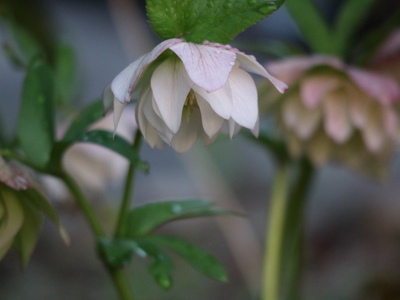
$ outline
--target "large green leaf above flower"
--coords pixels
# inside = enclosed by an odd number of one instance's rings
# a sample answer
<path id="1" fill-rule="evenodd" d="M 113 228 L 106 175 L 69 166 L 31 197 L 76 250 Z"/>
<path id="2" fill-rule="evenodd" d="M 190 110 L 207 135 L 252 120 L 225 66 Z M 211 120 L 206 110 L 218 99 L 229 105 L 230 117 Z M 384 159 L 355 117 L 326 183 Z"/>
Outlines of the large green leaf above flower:
<path id="1" fill-rule="evenodd" d="M 189 42 L 198 43 L 208 40 L 212 42 L 227 43 L 231 40 L 238 34 L 274 12 L 284 3 L 284 0 L 271 1 L 263 0 L 195 0 L 146 0 L 147 10 L 150 23 L 154 31 L 160 36 L 165 39 L 180 37 Z"/>

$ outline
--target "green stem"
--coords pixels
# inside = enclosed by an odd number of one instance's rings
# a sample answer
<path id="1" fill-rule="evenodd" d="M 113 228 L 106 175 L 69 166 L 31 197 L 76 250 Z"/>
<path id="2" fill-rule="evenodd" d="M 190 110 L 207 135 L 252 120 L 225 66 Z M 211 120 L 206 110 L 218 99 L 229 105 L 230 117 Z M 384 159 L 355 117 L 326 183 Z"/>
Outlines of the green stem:
<path id="1" fill-rule="evenodd" d="M 108 268 L 110 274 L 115 285 L 117 289 L 121 300 L 134 300 L 134 297 L 131 290 L 130 285 L 126 277 L 122 268 Z"/>
<path id="2" fill-rule="evenodd" d="M 279 164 L 273 188 L 270 204 L 270 209 L 266 240 L 266 245 L 265 249 L 266 253 L 264 257 L 262 296 L 262 300 L 278 300 L 280 291 L 281 265 L 281 258 L 283 242 L 283 238 L 285 219 L 287 196 L 289 181 L 289 164 L 286 160 Z"/>
<path id="3" fill-rule="evenodd" d="M 282 256 L 286 259 L 283 262 L 283 284 L 286 290 L 284 299 L 291 300 L 297 300 L 301 299 L 301 285 L 302 265 L 305 218 L 305 210 L 307 202 L 307 197 L 311 188 L 314 176 L 314 169 L 311 163 L 308 159 L 305 158 L 300 161 L 297 177 L 289 196 L 288 201 L 284 233 L 283 252 Z"/>
<path id="4" fill-rule="evenodd" d="M 133 193 L 134 181 L 136 168 L 136 164 L 130 163 L 127 173 L 126 177 L 125 186 L 123 197 L 119 211 L 119 214 L 115 232 L 115 237 L 123 237 L 125 234 L 126 226 Z M 140 149 L 142 138 L 141 132 L 137 131 L 135 137 L 133 145 L 133 149 L 137 154 Z"/>
<path id="5" fill-rule="evenodd" d="M 104 232 L 92 209 L 91 208 L 89 203 L 81 190 L 78 185 L 74 180 L 74 179 L 67 174 L 63 173 L 59 176 L 64 182 L 74 196 L 77 203 L 80 208 L 84 214 L 86 218 L 95 237 L 99 238 L 104 236 Z"/>
<path id="6" fill-rule="evenodd" d="M 93 234 L 97 240 L 100 238 L 105 236 L 105 234 L 88 201 L 81 190 L 76 182 L 67 173 L 62 173 L 59 177 L 63 180 L 70 190 L 75 197 L 76 202 L 84 214 L 90 226 L 91 230 Z M 108 262 L 102 259 L 103 264 L 111 277 L 114 284 L 119 294 L 121 300 L 132 300 L 134 299 L 128 282 L 123 272 L 123 269 L 111 266 Z"/>

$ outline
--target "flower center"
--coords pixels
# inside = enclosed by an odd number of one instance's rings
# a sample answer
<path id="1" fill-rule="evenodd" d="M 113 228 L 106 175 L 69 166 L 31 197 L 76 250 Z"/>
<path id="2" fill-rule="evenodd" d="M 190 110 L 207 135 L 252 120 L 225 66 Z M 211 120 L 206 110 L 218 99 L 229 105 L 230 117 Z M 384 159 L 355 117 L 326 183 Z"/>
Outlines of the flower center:
<path id="1" fill-rule="evenodd" d="M 183 110 L 183 114 L 186 120 L 186 122 L 189 122 L 191 113 L 193 113 L 194 109 L 198 109 L 198 105 L 195 94 L 193 90 L 190 90 L 190 91 L 187 96 L 185 101 Z"/>

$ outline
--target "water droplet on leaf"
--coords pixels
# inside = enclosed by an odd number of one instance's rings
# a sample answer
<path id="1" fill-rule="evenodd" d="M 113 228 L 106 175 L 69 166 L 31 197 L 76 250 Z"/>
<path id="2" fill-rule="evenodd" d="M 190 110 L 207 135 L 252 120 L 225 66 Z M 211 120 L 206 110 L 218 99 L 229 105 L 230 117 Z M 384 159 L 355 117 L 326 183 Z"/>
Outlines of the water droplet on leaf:
<path id="1" fill-rule="evenodd" d="M 172 213 L 177 214 L 181 213 L 182 212 L 182 208 L 181 205 L 177 204 L 176 204 L 172 206 Z"/>
<path id="2" fill-rule="evenodd" d="M 269 4 L 264 6 L 259 9 L 259 12 L 263 14 L 269 14 L 275 10 L 279 9 L 277 8 L 279 7 L 275 4 L 271 3 Z"/>

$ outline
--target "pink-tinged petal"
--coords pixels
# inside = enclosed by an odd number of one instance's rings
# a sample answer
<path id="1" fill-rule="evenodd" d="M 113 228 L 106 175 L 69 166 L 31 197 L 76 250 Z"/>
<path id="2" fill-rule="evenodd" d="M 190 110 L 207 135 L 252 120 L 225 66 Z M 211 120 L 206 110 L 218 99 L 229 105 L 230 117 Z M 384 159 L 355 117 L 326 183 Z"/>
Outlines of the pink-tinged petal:
<path id="1" fill-rule="evenodd" d="M 385 60 L 391 56 L 397 55 L 400 51 L 400 29 L 397 29 L 389 35 L 389 36 L 386 40 L 378 50 L 373 60 L 374 63 L 379 63 L 379 61 L 381 61 Z"/>
<path id="2" fill-rule="evenodd" d="M 369 110 L 368 119 L 363 129 L 363 137 L 367 147 L 372 153 L 376 153 L 380 151 L 384 145 L 386 137 L 384 133 L 383 128 L 384 124 L 382 119 L 381 110 L 375 107 Z"/>
<path id="3" fill-rule="evenodd" d="M 237 53 L 237 60 L 240 64 L 240 67 L 246 71 L 251 72 L 253 73 L 264 77 L 271 81 L 271 83 L 275 86 L 277 90 L 281 93 L 285 92 L 288 88 L 288 86 L 283 82 L 273 76 L 267 72 L 267 70 L 260 64 L 256 61 L 254 57 L 246 55 L 242 53 Z"/>
<path id="4" fill-rule="evenodd" d="M 396 137 L 398 133 L 398 118 L 396 112 L 392 109 L 383 108 L 383 114 L 384 128 L 387 135 L 392 138 L 396 138 Z"/>
<path id="5" fill-rule="evenodd" d="M 342 69 L 343 65 L 340 60 L 335 57 L 320 55 L 313 55 L 315 56 L 303 57 L 293 57 L 286 59 L 271 62 L 266 65 L 267 68 L 270 72 L 272 74 L 280 80 L 290 84 L 296 81 L 304 72 L 313 67 L 319 65 L 327 65 L 338 69 Z"/>
<path id="6" fill-rule="evenodd" d="M 114 97 L 113 108 L 114 112 L 113 113 L 114 131 L 114 135 L 116 133 L 119 122 L 126 104 L 122 103 L 115 98 Z"/>
<path id="7" fill-rule="evenodd" d="M 325 130 L 328 136 L 329 136 L 336 142 L 341 144 L 348 140 L 351 134 L 353 129 L 348 115 L 347 103 L 347 99 L 346 94 L 341 91 L 332 92 L 326 95 L 324 103 L 324 111 L 325 115 L 324 122 Z"/>
<path id="8" fill-rule="evenodd" d="M 172 140 L 171 145 L 178 153 L 183 153 L 187 151 L 194 145 L 197 140 L 200 133 L 202 132 L 200 111 L 196 108 L 190 115 L 190 119 L 186 119 L 183 115 L 182 124 L 179 130 Z"/>
<path id="9" fill-rule="evenodd" d="M 322 117 L 321 111 L 318 109 L 310 110 L 304 107 L 303 107 L 297 112 L 298 114 L 298 118 L 299 122 L 298 122 L 297 126 L 293 127 L 293 130 L 295 130 L 300 138 L 304 140 L 306 140 L 310 138 L 315 132 L 319 124 Z"/>
<path id="10" fill-rule="evenodd" d="M 302 109 L 301 101 L 298 97 L 294 96 L 295 97 L 289 97 L 284 101 L 282 109 L 283 121 L 285 125 L 289 128 L 296 128 L 299 124 L 300 121 L 298 112 Z"/>
<path id="11" fill-rule="evenodd" d="M 357 91 L 350 91 L 348 90 L 350 102 L 350 112 L 349 110 L 351 120 L 355 127 L 360 128 L 361 128 L 365 125 L 367 117 L 369 107 L 372 103 L 370 98 L 365 96 L 364 94 Z"/>
<path id="12" fill-rule="evenodd" d="M 161 117 L 170 130 L 174 133 L 178 131 L 181 123 L 182 109 L 191 88 L 191 83 L 187 76 L 184 66 L 181 61 L 173 57 L 167 59 L 157 67 L 152 76 L 151 81 L 151 86 L 154 98 L 159 110 Z"/>
<path id="13" fill-rule="evenodd" d="M 19 170 L 11 164 L 7 163 L 1 156 L 0 159 L 0 182 L 1 182 L 16 190 L 24 190 L 28 188 L 29 187 L 33 187 L 34 185 L 32 180 L 29 175 Z"/>
<path id="14" fill-rule="evenodd" d="M 208 92 L 199 86 L 198 87 L 195 83 L 192 87 L 195 92 L 197 98 L 197 95 L 201 96 L 204 100 L 208 102 L 214 111 L 220 116 L 225 119 L 229 119 L 231 116 L 233 103 L 232 105 L 232 96 L 230 86 L 228 81 L 225 86 L 220 89 L 213 92 Z"/>
<path id="15" fill-rule="evenodd" d="M 305 79 L 301 86 L 301 97 L 303 102 L 305 106 L 311 109 L 316 108 L 320 103 L 324 96 L 330 91 L 337 87 L 340 83 L 334 78 L 329 78 L 319 77 L 313 76 Z"/>
<path id="16" fill-rule="evenodd" d="M 198 94 L 196 98 L 201 112 L 202 125 L 205 132 L 209 138 L 210 138 L 216 135 L 220 130 L 223 124 L 224 120 L 224 119 L 219 116 L 212 108 L 208 102 L 201 97 Z"/>
<path id="17" fill-rule="evenodd" d="M 147 67 L 151 63 L 162 53 L 167 49 L 174 45 L 182 42 L 182 39 L 170 39 L 161 43 L 155 47 L 152 51 L 145 55 L 141 57 L 127 67 L 120 73 L 115 77 L 111 84 L 111 88 L 115 98 L 122 103 L 130 102 L 131 95 L 134 90 L 139 79 L 143 72 Z"/>
<path id="18" fill-rule="evenodd" d="M 395 80 L 388 76 L 380 74 L 369 72 L 354 68 L 350 68 L 348 72 L 351 77 L 358 87 L 368 95 L 373 98 L 378 100 L 381 104 L 388 105 L 398 100 L 400 96 L 400 89 L 398 85 Z"/>
<path id="19" fill-rule="evenodd" d="M 251 76 L 246 72 L 236 67 L 232 71 L 229 77 L 229 82 L 231 90 L 232 96 L 232 102 L 233 106 L 231 116 L 234 121 L 240 125 L 247 128 L 252 129 L 255 127 L 258 117 L 258 108 L 257 97 L 258 99 L 257 90 L 255 84 Z"/>
<path id="20" fill-rule="evenodd" d="M 226 83 L 230 72 L 236 60 L 236 54 L 230 51 L 226 50 L 203 45 L 199 45 L 191 43 L 179 43 L 169 48 L 176 53 L 182 61 L 191 80 L 196 84 L 204 89 L 208 92 L 213 92 L 223 87 Z"/>

